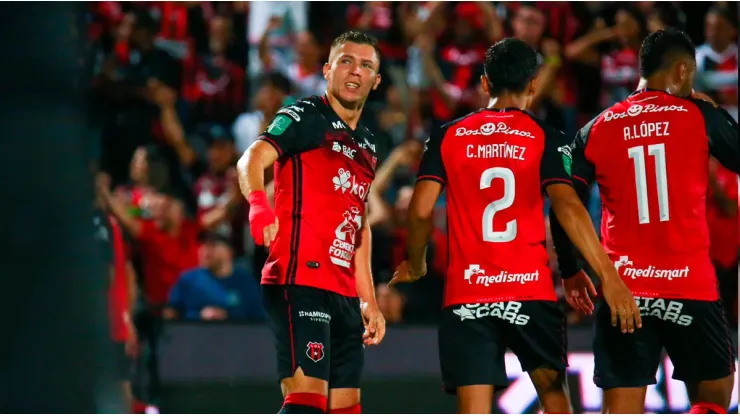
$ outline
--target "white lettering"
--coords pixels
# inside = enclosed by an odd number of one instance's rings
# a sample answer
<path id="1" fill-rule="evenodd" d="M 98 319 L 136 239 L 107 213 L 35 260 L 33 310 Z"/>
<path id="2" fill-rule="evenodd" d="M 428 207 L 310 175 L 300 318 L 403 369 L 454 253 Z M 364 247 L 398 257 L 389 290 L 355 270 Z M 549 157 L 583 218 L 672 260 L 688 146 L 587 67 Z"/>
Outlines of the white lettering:
<path id="1" fill-rule="evenodd" d="M 634 104 L 628 108 L 626 112 L 619 112 L 607 111 L 604 115 L 604 121 L 607 122 L 624 118 L 637 116 L 643 113 L 672 112 L 689 112 L 686 108 L 681 105 L 660 106 L 653 104 L 644 105 L 638 104 Z"/>
<path id="2" fill-rule="evenodd" d="M 506 158 L 520 160 L 524 161 L 524 154 L 527 148 L 515 145 L 510 145 L 506 143 L 500 144 L 484 144 L 475 146 L 471 144 L 467 145 L 466 150 L 466 156 L 469 158 L 479 158 L 483 159 L 496 158 Z"/>
<path id="3" fill-rule="evenodd" d="M 534 138 L 534 136 L 531 132 L 513 129 L 512 130 L 509 126 L 502 122 L 496 123 L 486 123 L 480 126 L 479 129 L 473 130 L 469 130 L 464 127 L 460 127 L 456 129 L 456 136 L 467 136 L 476 135 L 489 136 L 495 133 L 520 136 L 525 137 Z"/>
<path id="4" fill-rule="evenodd" d="M 625 140 L 629 140 L 650 137 L 664 137 L 669 136 L 669 122 L 656 122 L 650 123 L 644 122 L 642 123 L 623 128 L 624 138 Z"/>

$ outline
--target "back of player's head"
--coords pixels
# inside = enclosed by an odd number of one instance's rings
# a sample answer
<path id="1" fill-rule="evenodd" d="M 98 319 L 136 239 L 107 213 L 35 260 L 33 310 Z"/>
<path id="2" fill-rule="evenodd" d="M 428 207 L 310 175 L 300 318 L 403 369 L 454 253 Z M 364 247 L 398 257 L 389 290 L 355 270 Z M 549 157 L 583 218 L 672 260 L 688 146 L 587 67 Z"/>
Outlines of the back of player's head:
<path id="1" fill-rule="evenodd" d="M 536 51 L 526 43 L 516 38 L 506 38 L 489 47 L 486 52 L 484 69 L 489 88 L 490 95 L 495 96 L 505 91 L 512 93 L 521 93 L 525 91 L 530 83 L 535 77 L 540 65 L 538 56 Z"/>
<path id="2" fill-rule="evenodd" d="M 353 43 L 363 45 L 369 45 L 373 47 L 377 55 L 379 62 L 381 58 L 381 52 L 376 38 L 371 35 L 357 31 L 348 31 L 341 34 L 334 39 L 331 45 L 331 51 L 334 51 L 338 47 L 348 43 Z"/>
<path id="3" fill-rule="evenodd" d="M 642 78 L 648 78 L 660 71 L 668 69 L 681 58 L 688 58 L 695 59 L 695 46 L 687 35 L 683 32 L 679 30 L 670 28 L 651 33 L 645 38 L 640 49 L 640 74 Z"/>

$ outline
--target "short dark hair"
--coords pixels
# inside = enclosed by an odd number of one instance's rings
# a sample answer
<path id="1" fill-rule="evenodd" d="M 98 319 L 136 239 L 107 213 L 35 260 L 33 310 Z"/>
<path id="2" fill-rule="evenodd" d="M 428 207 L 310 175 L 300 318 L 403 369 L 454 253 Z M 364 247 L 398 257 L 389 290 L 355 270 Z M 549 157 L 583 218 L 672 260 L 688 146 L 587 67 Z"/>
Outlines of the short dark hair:
<path id="1" fill-rule="evenodd" d="M 640 64 L 640 74 L 642 78 L 647 78 L 659 71 L 667 69 L 678 58 L 684 56 L 689 56 L 695 59 L 696 50 L 694 45 L 686 33 L 676 29 L 668 28 L 670 29 L 659 30 L 648 35 L 643 42 L 639 52 Z"/>
<path id="2" fill-rule="evenodd" d="M 348 31 L 341 34 L 334 39 L 331 45 L 331 50 L 348 42 L 358 44 L 365 45 L 369 45 L 373 47 L 378 57 L 379 61 L 381 60 L 381 52 L 377 40 L 374 36 L 362 32 L 354 31 Z"/>
<path id="3" fill-rule="evenodd" d="M 515 38 L 506 38 L 489 47 L 485 55 L 485 73 L 491 95 L 497 95 L 504 91 L 519 93 L 524 91 L 535 76 L 540 65 L 539 59 L 536 51 L 525 42 Z"/>

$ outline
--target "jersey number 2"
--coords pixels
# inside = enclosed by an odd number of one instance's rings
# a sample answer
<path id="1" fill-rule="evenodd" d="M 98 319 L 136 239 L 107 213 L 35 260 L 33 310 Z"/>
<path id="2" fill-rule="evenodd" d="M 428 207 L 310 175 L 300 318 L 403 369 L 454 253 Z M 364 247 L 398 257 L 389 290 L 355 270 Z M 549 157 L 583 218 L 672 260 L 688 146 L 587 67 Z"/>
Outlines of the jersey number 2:
<path id="1" fill-rule="evenodd" d="M 513 204 L 515 196 L 515 178 L 513 173 L 510 169 L 502 167 L 496 167 L 485 170 L 482 174 L 480 180 L 480 190 L 489 188 L 493 180 L 498 178 L 504 180 L 504 195 L 499 199 L 488 204 L 484 210 L 482 223 L 483 239 L 487 242 L 505 243 L 514 240 L 517 234 L 517 224 L 516 220 L 507 221 L 505 231 L 494 231 L 494 216 L 498 212 L 508 208 Z"/>
<path id="2" fill-rule="evenodd" d="M 633 159 L 635 175 L 639 223 L 644 224 L 650 223 L 646 170 L 646 166 L 644 152 L 644 146 L 638 146 L 627 149 L 629 158 Z M 667 174 L 665 148 L 665 144 L 661 143 L 647 146 L 648 154 L 655 158 L 655 171 L 658 197 L 659 217 L 661 222 L 669 221 L 669 205 L 667 179 Z"/>

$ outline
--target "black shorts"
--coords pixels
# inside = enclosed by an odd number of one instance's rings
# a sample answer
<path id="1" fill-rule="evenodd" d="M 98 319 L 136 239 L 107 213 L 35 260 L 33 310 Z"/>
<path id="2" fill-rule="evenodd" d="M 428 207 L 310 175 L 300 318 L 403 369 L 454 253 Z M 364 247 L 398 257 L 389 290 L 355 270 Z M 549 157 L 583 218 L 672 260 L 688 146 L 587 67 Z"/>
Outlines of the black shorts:
<path id="1" fill-rule="evenodd" d="M 126 353 L 125 348 L 125 343 L 114 341 L 115 361 L 115 375 L 117 380 L 124 381 L 130 381 L 132 370 L 132 361 Z"/>
<path id="2" fill-rule="evenodd" d="M 364 328 L 358 299 L 315 288 L 303 286 L 263 285 L 263 293 L 265 306 L 269 316 L 269 323 L 275 337 L 279 375 L 280 380 L 292 376 L 299 366 L 305 375 L 329 381 L 329 388 L 360 388 L 360 378 L 364 363 L 364 347 L 362 337 Z"/>
<path id="3" fill-rule="evenodd" d="M 593 347 L 595 362 L 594 383 L 602 389 L 640 387 L 657 384 L 656 375 L 664 347 L 674 367 L 673 379 L 689 382 L 720 379 L 735 372 L 735 353 L 730 336 L 723 306 L 720 301 L 675 300 L 656 298 L 636 298 L 641 311 L 643 326 L 631 334 L 622 334 L 619 326 L 612 327 L 609 307 L 602 299 L 597 306 Z"/>
<path id="4" fill-rule="evenodd" d="M 508 384 L 505 362 L 505 354 L 507 347 L 517 356 L 523 370 L 529 372 L 539 368 L 550 368 L 563 372 L 567 367 L 567 339 L 565 327 L 565 315 L 557 302 L 541 301 L 515 301 L 486 304 L 473 304 L 457 305 L 444 308 L 440 323 L 439 334 L 439 349 L 441 368 L 445 390 L 449 393 L 454 393 L 458 387 L 473 385 L 494 385 L 496 389 L 505 388 Z"/>

